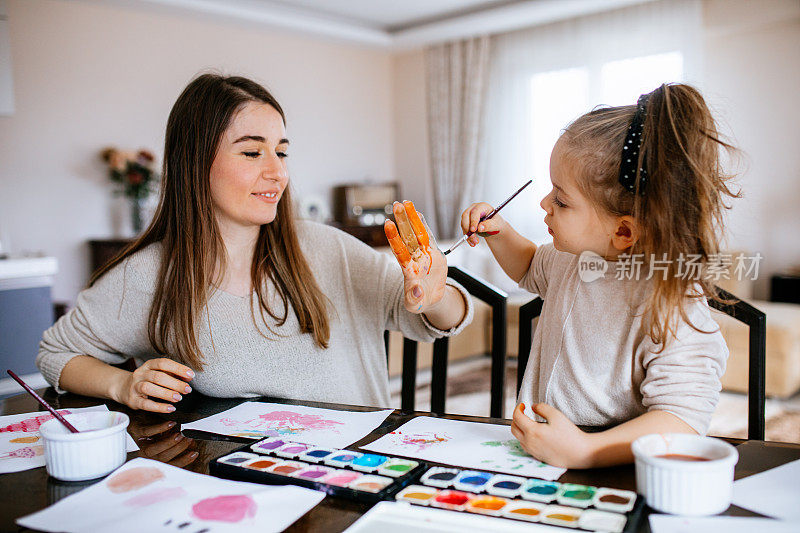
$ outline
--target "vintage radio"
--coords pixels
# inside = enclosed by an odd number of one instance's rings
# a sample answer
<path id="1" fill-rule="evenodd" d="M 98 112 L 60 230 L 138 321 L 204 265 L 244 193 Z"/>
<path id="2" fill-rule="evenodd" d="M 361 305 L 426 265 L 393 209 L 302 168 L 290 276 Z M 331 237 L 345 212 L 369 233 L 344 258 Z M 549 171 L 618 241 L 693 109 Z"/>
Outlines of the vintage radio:
<path id="1" fill-rule="evenodd" d="M 399 189 L 397 183 L 387 183 L 383 184 L 358 184 L 335 186 L 333 190 L 334 220 L 343 226 L 371 226 L 382 225 L 386 219 L 391 217 L 393 202 L 399 199 Z"/>

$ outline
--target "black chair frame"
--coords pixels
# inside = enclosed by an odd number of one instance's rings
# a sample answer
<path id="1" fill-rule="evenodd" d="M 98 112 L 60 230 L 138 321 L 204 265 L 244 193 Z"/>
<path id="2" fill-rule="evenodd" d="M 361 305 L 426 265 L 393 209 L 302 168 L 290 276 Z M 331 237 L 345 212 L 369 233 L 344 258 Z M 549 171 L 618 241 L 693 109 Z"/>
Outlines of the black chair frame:
<path id="1" fill-rule="evenodd" d="M 749 358 L 748 381 L 748 440 L 765 440 L 765 405 L 766 401 L 765 386 L 766 346 L 766 317 L 765 313 L 728 292 L 717 287 L 720 299 L 727 302 L 722 302 L 714 300 L 709 301 L 709 305 L 715 309 L 722 312 L 747 325 L 749 329 Z"/>
<path id="2" fill-rule="evenodd" d="M 448 277 L 459 283 L 473 296 L 489 305 L 492 311 L 491 366 L 491 385 L 490 416 L 502 419 L 504 408 L 505 374 L 507 343 L 507 294 L 471 273 L 451 265 L 448 269 Z M 440 415 L 445 414 L 449 339 L 445 337 L 434 340 L 431 382 L 431 412 Z M 403 352 L 401 406 L 402 411 L 415 411 L 415 401 L 418 341 L 403 338 Z M 384 338 L 388 350 L 388 331 Z"/>

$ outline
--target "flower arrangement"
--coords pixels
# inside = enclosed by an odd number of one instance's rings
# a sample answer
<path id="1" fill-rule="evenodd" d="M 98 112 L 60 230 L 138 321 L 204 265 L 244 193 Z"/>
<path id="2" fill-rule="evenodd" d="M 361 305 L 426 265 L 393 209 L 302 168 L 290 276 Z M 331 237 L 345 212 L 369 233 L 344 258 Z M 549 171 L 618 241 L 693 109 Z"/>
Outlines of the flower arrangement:
<path id="1" fill-rule="evenodd" d="M 155 157 L 150 151 L 142 149 L 136 152 L 122 151 L 111 146 L 102 150 L 100 154 L 101 158 L 108 166 L 110 179 L 123 187 L 116 192 L 130 198 L 146 199 L 152 191 L 152 182 L 160 178 L 154 168 Z"/>
<path id="2" fill-rule="evenodd" d="M 106 147 L 100 153 L 101 159 L 108 165 L 109 179 L 121 187 L 114 193 L 123 195 L 131 201 L 133 212 L 133 231 L 138 234 L 142 228 L 141 205 L 153 190 L 153 186 L 160 178 L 154 167 L 155 157 L 150 151 L 142 149 L 135 152 L 120 150 L 114 147 Z"/>

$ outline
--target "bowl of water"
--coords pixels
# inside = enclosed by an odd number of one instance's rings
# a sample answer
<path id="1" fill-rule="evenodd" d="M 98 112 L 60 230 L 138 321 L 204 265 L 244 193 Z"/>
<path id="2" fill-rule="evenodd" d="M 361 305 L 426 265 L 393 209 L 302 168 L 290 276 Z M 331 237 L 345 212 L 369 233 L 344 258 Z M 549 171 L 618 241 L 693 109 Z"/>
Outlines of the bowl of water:
<path id="1" fill-rule="evenodd" d="M 64 416 L 79 432 L 74 434 L 57 419 L 48 420 L 40 428 L 41 435 L 44 440 L 44 451 L 47 472 L 54 478 L 64 481 L 82 481 L 102 477 L 124 464 L 127 456 L 127 428 L 129 424 L 129 418 L 126 414 L 111 411 L 70 414 Z"/>

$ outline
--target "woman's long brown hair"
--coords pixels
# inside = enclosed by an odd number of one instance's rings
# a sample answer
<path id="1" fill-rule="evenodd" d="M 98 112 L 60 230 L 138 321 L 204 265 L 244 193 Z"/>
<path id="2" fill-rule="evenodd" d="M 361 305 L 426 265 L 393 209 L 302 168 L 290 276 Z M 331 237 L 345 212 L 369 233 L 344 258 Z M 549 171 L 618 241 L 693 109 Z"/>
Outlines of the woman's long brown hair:
<path id="1" fill-rule="evenodd" d="M 628 253 L 667 261 L 667 274 L 653 276 L 654 284 L 644 311 L 652 339 L 663 347 L 675 334 L 678 316 L 699 331 L 688 319 L 685 306 L 687 297 L 707 296 L 719 300 L 718 292 L 711 279 L 701 273 L 698 279 L 679 275 L 680 259 L 698 255 L 704 268 L 719 252 L 726 198 L 741 197 L 728 186 L 731 178 L 722 171 L 721 151 L 736 152 L 735 148 L 721 139 L 714 120 L 700 92 L 691 86 L 680 84 L 666 84 L 650 93 L 646 107 L 639 166 L 646 165 L 648 179 L 643 195 L 628 191 L 618 181 L 623 142 L 637 106 L 598 108 L 582 116 L 567 127 L 564 133 L 567 157 L 580 169 L 578 182 L 583 193 L 601 210 L 615 217 L 630 215 L 635 219 L 639 230 L 638 239 Z M 637 169 L 637 190 L 640 182 Z"/>
<path id="2" fill-rule="evenodd" d="M 203 74 L 191 82 L 177 99 L 170 113 L 166 129 L 161 196 L 154 218 L 141 237 L 92 277 L 90 285 L 129 256 L 154 243 L 160 242 L 162 257 L 148 323 L 149 340 L 157 353 L 165 354 L 196 369 L 202 369 L 204 361 L 197 342 L 197 324 L 202 318 L 215 279 L 215 269 L 226 267 L 226 254 L 214 213 L 210 190 L 210 170 L 223 134 L 238 111 L 250 101 L 269 105 L 279 112 L 285 124 L 285 115 L 277 100 L 262 86 L 246 78 Z M 275 320 L 277 328 L 286 322 L 290 305 L 298 320 L 301 332 L 313 334 L 316 345 L 327 349 L 330 335 L 327 299 L 319 288 L 298 241 L 292 198 L 287 186 L 279 203 L 275 221 L 261 226 L 255 248 L 251 271 L 252 285 L 257 295 L 261 318 L 266 313 Z M 283 309 L 271 310 L 267 302 L 267 278 L 274 283 Z"/>

